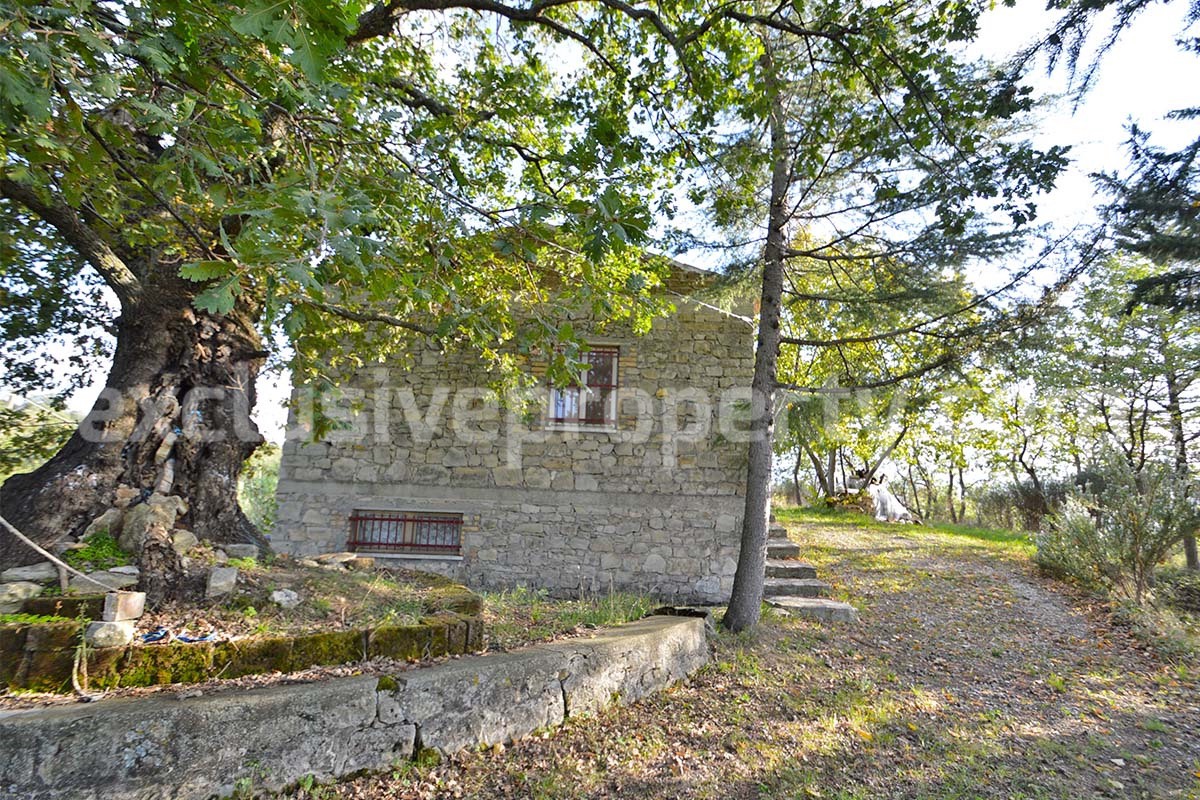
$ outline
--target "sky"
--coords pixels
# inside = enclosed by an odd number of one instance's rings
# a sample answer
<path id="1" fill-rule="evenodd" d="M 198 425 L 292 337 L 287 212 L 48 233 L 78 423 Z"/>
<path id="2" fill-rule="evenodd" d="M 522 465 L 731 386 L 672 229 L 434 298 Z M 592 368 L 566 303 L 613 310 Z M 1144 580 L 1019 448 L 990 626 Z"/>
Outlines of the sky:
<path id="1" fill-rule="evenodd" d="M 1076 107 L 1068 97 L 1044 109 L 1035 140 L 1041 145 L 1071 145 L 1072 165 L 1053 193 L 1040 201 L 1040 217 L 1060 231 L 1095 221 L 1098 199 L 1089 175 L 1098 170 L 1122 170 L 1127 160 L 1123 148 L 1128 123 L 1132 120 L 1155 132 L 1154 142 L 1167 147 L 1178 146 L 1194 136 L 1194 125 L 1163 120 L 1169 110 L 1200 104 L 1195 88 L 1200 85 L 1200 59 L 1184 53 L 1175 45 L 1188 4 L 1179 0 L 1147 9 L 1103 59 L 1091 90 Z M 1001 62 L 1050 26 L 1053 17 L 1035 0 L 1017 0 L 1016 8 L 998 7 L 983 16 L 980 35 L 969 53 Z M 284 407 L 289 385 L 287 374 L 268 373 L 261 376 L 255 418 L 267 439 L 281 443 L 287 416 Z M 1066 70 L 1061 67 L 1048 77 L 1043 64 L 1028 77 L 1038 94 L 1067 96 L 1071 87 Z M 86 414 L 103 384 L 104 376 L 98 376 L 96 384 L 73 395 L 71 409 Z M 1102 21 L 1097 30 L 1108 30 Z"/>
<path id="2" fill-rule="evenodd" d="M 1195 136 L 1195 125 L 1163 119 L 1170 110 L 1200 104 L 1196 89 L 1200 82 L 1200 59 L 1176 47 L 1188 4 L 1177 2 L 1151 7 L 1126 31 L 1101 61 L 1092 87 L 1077 108 L 1068 96 L 1072 87 L 1067 70 L 1062 66 L 1047 77 L 1044 61 L 1028 78 L 1038 93 L 1063 98 L 1042 112 L 1041 126 L 1034 138 L 1040 145 L 1071 144 L 1072 167 L 1059 182 L 1055 192 L 1040 203 L 1041 217 L 1063 227 L 1095 221 L 1097 198 L 1090 174 L 1097 171 L 1121 171 L 1127 161 L 1123 146 L 1131 120 L 1155 132 L 1154 141 L 1169 148 L 1183 145 Z M 984 15 L 974 53 L 998 61 L 1048 29 L 1055 17 L 1032 3 L 1019 0 L 1015 8 L 1000 7 Z M 1106 34 L 1109 26 L 1101 21 L 1096 32 Z"/>

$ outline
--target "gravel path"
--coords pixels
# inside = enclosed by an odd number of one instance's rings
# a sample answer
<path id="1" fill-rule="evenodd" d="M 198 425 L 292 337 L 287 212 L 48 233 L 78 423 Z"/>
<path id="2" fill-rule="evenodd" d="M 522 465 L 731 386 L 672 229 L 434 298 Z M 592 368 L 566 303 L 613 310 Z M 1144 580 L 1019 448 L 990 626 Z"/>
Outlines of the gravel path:
<path id="1" fill-rule="evenodd" d="M 829 626 L 771 615 L 752 635 L 718 637 L 716 661 L 683 687 L 634 706 L 567 723 L 566 729 L 434 766 L 405 766 L 390 775 L 365 778 L 331 789 L 341 797 L 492 797 L 888 798 L 1200 798 L 1200 690 L 1196 666 L 1164 663 L 1100 614 L 1037 575 L 1020 549 L 912 528 L 866 530 L 845 526 L 790 526 L 791 533 L 839 595 L 860 607 L 863 621 L 853 626 Z"/>

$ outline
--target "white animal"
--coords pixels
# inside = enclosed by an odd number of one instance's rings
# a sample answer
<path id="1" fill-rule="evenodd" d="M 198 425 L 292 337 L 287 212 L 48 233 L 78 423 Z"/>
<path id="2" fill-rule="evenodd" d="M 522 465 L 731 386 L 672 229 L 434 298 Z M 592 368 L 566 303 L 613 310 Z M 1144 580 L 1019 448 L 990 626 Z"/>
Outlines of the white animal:
<path id="1" fill-rule="evenodd" d="M 867 490 L 871 497 L 875 508 L 875 520 L 883 522 L 910 522 L 916 524 L 921 522 L 899 500 L 885 485 L 883 476 L 875 476 L 867 486 Z"/>

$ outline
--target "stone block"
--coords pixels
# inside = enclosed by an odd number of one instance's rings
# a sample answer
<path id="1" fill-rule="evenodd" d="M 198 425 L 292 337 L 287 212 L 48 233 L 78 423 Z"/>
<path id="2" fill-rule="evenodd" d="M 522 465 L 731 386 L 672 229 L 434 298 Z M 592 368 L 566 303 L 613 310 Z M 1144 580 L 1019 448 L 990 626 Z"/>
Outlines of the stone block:
<path id="1" fill-rule="evenodd" d="M 258 545 L 250 543 L 239 543 L 235 544 L 223 544 L 222 548 L 230 558 L 243 558 L 258 559 L 260 552 Z"/>
<path id="2" fill-rule="evenodd" d="M 422 745 L 450 754 L 463 749 L 505 743 L 540 728 L 562 724 L 565 708 L 559 674 L 563 665 L 562 656 L 549 648 L 529 648 L 520 652 L 467 658 L 396 676 L 397 690 L 379 693 L 380 717 L 419 721 Z"/>
<path id="3" fill-rule="evenodd" d="M 44 597 L 39 596 L 26 601 L 23 608 L 26 613 L 44 616 L 56 616 L 74 619 L 82 617 L 91 621 L 102 617 L 106 594 Z"/>
<path id="4" fill-rule="evenodd" d="M 216 566 L 211 568 L 208 577 L 206 587 L 206 597 L 210 599 L 226 595 L 235 589 L 238 572 L 237 568 Z"/>
<path id="5" fill-rule="evenodd" d="M 850 623 L 858 621 L 858 611 L 848 603 L 822 598 L 780 597 L 775 597 L 768 600 L 769 604 L 783 610 L 792 615 L 816 620 L 822 622 L 842 622 Z"/>
<path id="6" fill-rule="evenodd" d="M 293 641 L 287 671 L 297 671 L 320 665 L 332 665 L 352 663 L 365 659 L 366 655 L 366 634 L 359 630 L 319 633 L 296 637 Z"/>
<path id="7" fill-rule="evenodd" d="M 106 533 L 116 539 L 120 536 L 124 513 L 123 508 L 110 508 L 89 523 L 81 538 L 85 540 L 99 533 Z"/>
<path id="8" fill-rule="evenodd" d="M 92 648 L 87 650 L 87 681 L 89 690 L 115 688 L 119 685 L 119 669 L 128 648 L 124 647 L 115 647 L 111 648 Z"/>
<path id="9" fill-rule="evenodd" d="M 145 600 L 145 594 L 141 592 L 131 592 L 120 591 L 107 594 L 104 599 L 104 606 L 101 619 L 107 622 L 114 622 L 139 619 L 144 614 Z"/>
<path id="10" fill-rule="evenodd" d="M 103 591 L 100 587 L 112 591 L 134 587 L 139 581 L 138 575 L 108 570 L 88 573 L 88 581 L 79 576 L 73 576 L 70 581 L 68 591 L 74 593 L 84 593 L 93 594 Z"/>
<path id="11" fill-rule="evenodd" d="M 566 661 L 562 683 L 566 713 L 571 716 L 595 712 L 616 698 L 619 703 L 633 702 L 686 677 L 709 661 L 709 655 L 704 617 L 653 616 L 624 626 L 605 630 L 593 637 L 566 641 L 558 645 L 564 652 Z"/>
<path id="12" fill-rule="evenodd" d="M 27 650 L 9 685 L 14 688 L 37 692 L 63 693 L 71 690 L 71 676 L 75 660 L 76 648 L 72 646 L 67 648 L 59 648 Z"/>
<path id="13" fill-rule="evenodd" d="M 30 581 L 18 581 L 0 585 L 0 609 L 5 609 L 1 613 L 15 613 L 21 609 L 26 601 L 39 595 L 45 589 L 41 584 Z"/>
<path id="14" fill-rule="evenodd" d="M 432 639 L 432 630 L 427 626 L 382 626 L 369 631 L 367 645 L 369 658 L 385 657 L 400 660 L 418 660 L 428 655 Z"/>
<path id="15" fill-rule="evenodd" d="M 173 549 L 180 555 L 184 555 L 198 544 L 198 538 L 190 531 L 183 529 L 175 529 L 171 531 L 171 537 Z"/>
<path id="16" fill-rule="evenodd" d="M 654 575 L 659 575 L 665 572 L 666 568 L 666 561 L 662 556 L 656 553 L 652 553 L 646 557 L 641 567 L 642 571 Z"/>
<path id="17" fill-rule="evenodd" d="M 212 661 L 213 670 L 228 678 L 288 671 L 292 663 L 292 652 L 294 640 L 289 637 L 262 637 L 218 643 L 214 647 Z"/>
<path id="18" fill-rule="evenodd" d="M 0 626 L 0 687 L 8 686 L 24 659 L 24 645 L 29 626 L 21 624 L 5 624 Z"/>
<path id="19" fill-rule="evenodd" d="M 129 644 L 133 640 L 135 624 L 134 620 L 124 620 L 120 621 L 92 621 L 87 627 L 84 634 L 85 640 L 90 646 L 98 648 L 123 647 Z"/>
<path id="20" fill-rule="evenodd" d="M 274 603 L 286 609 L 294 608 L 300 604 L 302 600 L 299 594 L 289 589 L 280 589 L 272 592 L 269 599 Z M 313 562 L 314 566 L 317 563 Z"/>
<path id="21" fill-rule="evenodd" d="M 57 580 L 58 574 L 57 567 L 49 562 L 41 562 L 33 565 L 10 568 L 0 573 L 0 583 L 13 583 L 22 582 L 45 583 Z"/>
<path id="22" fill-rule="evenodd" d="M 163 645 L 133 646 L 126 649 L 124 657 L 116 669 L 120 687 L 135 687 L 179 683 L 192 683 L 204 681 L 217 674 L 213 667 L 215 646 L 207 643 L 173 643 Z"/>

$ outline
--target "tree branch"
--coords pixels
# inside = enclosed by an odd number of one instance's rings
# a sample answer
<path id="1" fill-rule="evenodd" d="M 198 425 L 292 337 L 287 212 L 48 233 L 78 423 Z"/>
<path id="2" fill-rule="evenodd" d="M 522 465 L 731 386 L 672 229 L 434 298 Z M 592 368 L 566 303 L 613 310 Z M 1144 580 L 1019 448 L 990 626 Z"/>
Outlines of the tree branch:
<path id="1" fill-rule="evenodd" d="M 432 329 L 390 315 L 373 312 L 362 312 L 340 306 L 306 298 L 296 298 L 296 302 L 303 304 L 324 312 L 352 321 L 365 323 L 376 322 L 422 334 L 436 340 L 438 334 Z"/>
<path id="2" fill-rule="evenodd" d="M 849 386 L 839 386 L 837 390 L 846 391 L 881 388 L 897 384 L 929 373 L 947 366 L 961 358 L 961 354 L 951 352 L 921 366 L 917 367 L 902 374 L 865 383 L 859 383 Z M 812 394 L 819 394 L 827 391 L 827 387 L 802 386 L 794 384 L 776 382 L 776 388 Z"/>
<path id="3" fill-rule="evenodd" d="M 0 178 L 0 195 L 19 204 L 54 228 L 73 249 L 95 268 L 107 285 L 111 288 L 123 305 L 134 304 L 139 298 L 143 290 L 142 284 L 126 264 L 100 236 L 86 224 L 77 211 L 59 198 L 52 196 L 50 200 L 43 200 L 31 186 L 6 178 Z"/>
<path id="4" fill-rule="evenodd" d="M 109 156 L 117 167 L 131 178 L 154 198 L 184 229 L 191 238 L 195 241 L 207 258 L 216 260 L 216 256 L 212 251 L 197 229 L 190 223 L 157 191 L 152 187 L 126 163 L 119 153 L 111 146 L 89 122 L 83 121 L 83 128 L 101 147 Z"/>

